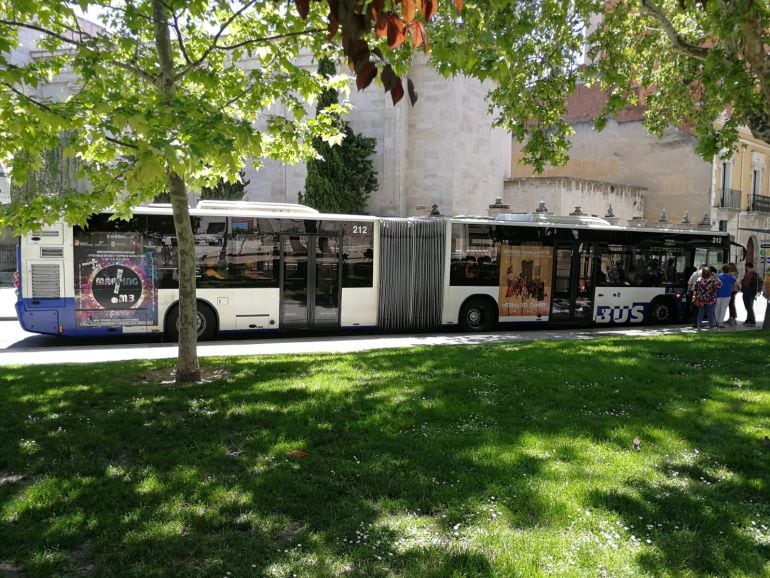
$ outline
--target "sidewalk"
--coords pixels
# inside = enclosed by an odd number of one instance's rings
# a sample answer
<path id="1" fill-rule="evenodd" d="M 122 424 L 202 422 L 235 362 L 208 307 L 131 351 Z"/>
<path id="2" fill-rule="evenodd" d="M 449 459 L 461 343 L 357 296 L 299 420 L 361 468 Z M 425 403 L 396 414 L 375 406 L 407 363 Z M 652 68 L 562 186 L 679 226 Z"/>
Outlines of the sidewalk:
<path id="1" fill-rule="evenodd" d="M 15 289 L 6 285 L 0 285 L 0 321 L 16 320 L 17 318 L 16 312 L 14 306 L 16 302 L 16 298 Z"/>

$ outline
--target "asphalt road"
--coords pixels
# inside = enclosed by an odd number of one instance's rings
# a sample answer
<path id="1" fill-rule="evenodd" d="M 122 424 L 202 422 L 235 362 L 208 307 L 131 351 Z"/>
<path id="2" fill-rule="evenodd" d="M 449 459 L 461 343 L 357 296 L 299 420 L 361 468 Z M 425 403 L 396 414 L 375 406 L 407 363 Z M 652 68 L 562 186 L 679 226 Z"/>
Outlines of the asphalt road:
<path id="1" fill-rule="evenodd" d="M 695 333 L 689 325 L 672 325 L 611 328 L 528 330 L 504 331 L 486 334 L 451 332 L 438 333 L 382 335 L 378 334 L 346 334 L 286 337 L 265 336 L 236 339 L 222 339 L 200 343 L 197 349 L 200 357 L 218 356 L 317 353 L 337 353 L 419 346 L 432 346 L 458 344 L 473 344 L 554 339 L 587 339 L 609 336 L 625 336 L 630 337 L 688 333 Z M 175 358 L 177 354 L 176 344 L 163 342 L 160 337 L 117 337 L 109 339 L 73 339 L 34 334 L 23 331 L 15 318 L 13 289 L 0 287 L 0 366 L 42 364 L 83 363 L 98 361 Z M 764 298 L 755 302 L 756 316 L 760 329 L 766 306 Z M 738 299 L 738 319 L 745 319 L 742 302 Z M 729 330 L 734 331 L 750 330 L 740 324 Z"/>

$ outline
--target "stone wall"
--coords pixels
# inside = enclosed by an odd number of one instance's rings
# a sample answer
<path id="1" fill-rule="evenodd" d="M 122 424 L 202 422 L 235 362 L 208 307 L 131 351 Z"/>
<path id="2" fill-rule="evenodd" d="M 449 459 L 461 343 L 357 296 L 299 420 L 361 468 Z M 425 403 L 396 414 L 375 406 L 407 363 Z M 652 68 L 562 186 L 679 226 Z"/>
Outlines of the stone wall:
<path id="1" fill-rule="evenodd" d="M 349 98 L 354 108 L 348 119 L 354 131 L 377 140 L 373 163 L 378 174 L 379 188 L 370 199 L 368 210 L 370 214 L 386 216 L 425 215 L 435 203 L 443 214 L 484 214 L 491 199 L 502 195 L 504 181 L 510 171 L 511 138 L 505 131 L 494 129 L 483 97 L 489 89 L 475 80 L 461 77 L 448 80 L 442 78 L 428 66 L 424 58 L 417 56 L 409 75 L 418 91 L 418 102 L 412 107 L 406 97 L 394 107 L 390 95 L 374 84 L 362 92 L 352 91 Z M 266 160 L 261 170 L 247 169 L 247 198 L 254 201 L 297 202 L 298 193 L 303 190 L 306 172 L 304 164 L 289 166 Z"/>
<path id="2" fill-rule="evenodd" d="M 691 133 L 674 128 L 669 128 L 661 139 L 649 134 L 639 120 L 618 123 L 611 120 L 603 132 L 597 132 L 588 121 L 576 122 L 573 126 L 575 133 L 571 139 L 570 161 L 564 167 L 548 167 L 543 176 L 567 176 L 622 184 L 644 188 L 644 218 L 651 222 L 657 221 L 661 212 L 665 210 L 670 220 L 678 222 L 686 210 L 691 220 L 699 220 L 710 211 L 710 193 L 712 181 L 712 166 L 695 153 L 696 139 Z M 534 176 L 533 169 L 519 164 L 521 145 L 514 143 L 512 154 L 512 177 Z"/>
<path id="3" fill-rule="evenodd" d="M 533 212 L 541 201 L 545 203 L 549 211 L 557 215 L 567 215 L 574 211 L 577 206 L 581 207 L 581 211 L 586 214 L 604 217 L 611 204 L 615 217 L 619 218 L 618 223 L 623 224 L 635 217 L 644 216 L 645 188 L 571 177 L 521 177 L 506 180 L 503 201 L 510 206 L 510 212 Z"/>

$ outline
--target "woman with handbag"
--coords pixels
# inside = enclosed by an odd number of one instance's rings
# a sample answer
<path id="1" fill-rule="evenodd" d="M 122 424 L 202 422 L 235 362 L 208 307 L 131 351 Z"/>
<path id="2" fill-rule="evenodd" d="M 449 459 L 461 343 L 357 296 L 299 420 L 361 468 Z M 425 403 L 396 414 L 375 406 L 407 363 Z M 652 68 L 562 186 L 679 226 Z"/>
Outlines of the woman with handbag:
<path id="1" fill-rule="evenodd" d="M 698 330 L 702 329 L 703 319 L 707 315 L 709 323 L 709 328 L 714 329 L 716 325 L 715 310 L 718 289 L 721 287 L 721 282 L 716 275 L 713 274 L 709 267 L 702 268 L 702 277 L 695 283 L 693 300 L 698 309 L 696 326 Z"/>

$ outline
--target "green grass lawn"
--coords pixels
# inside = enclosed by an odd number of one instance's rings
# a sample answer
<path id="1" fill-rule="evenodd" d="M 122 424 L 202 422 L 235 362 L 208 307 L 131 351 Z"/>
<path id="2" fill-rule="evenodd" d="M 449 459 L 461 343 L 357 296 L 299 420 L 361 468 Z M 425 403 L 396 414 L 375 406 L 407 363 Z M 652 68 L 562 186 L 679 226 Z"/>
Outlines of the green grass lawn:
<path id="1" fill-rule="evenodd" d="M 770 451 L 762 442 L 770 432 L 770 333 L 758 331 L 636 339 L 612 339 L 425 348 L 355 354 L 206 359 L 204 367 L 228 369 L 211 383 L 182 386 L 161 382 L 169 361 L 60 366 L 0 368 L 0 575 L 25 576 L 488 576 L 770 576 Z M 641 438 L 641 452 L 631 448 L 635 435 Z"/>

